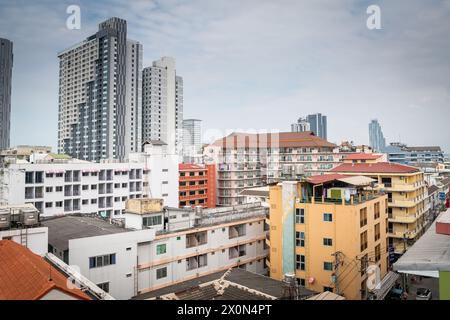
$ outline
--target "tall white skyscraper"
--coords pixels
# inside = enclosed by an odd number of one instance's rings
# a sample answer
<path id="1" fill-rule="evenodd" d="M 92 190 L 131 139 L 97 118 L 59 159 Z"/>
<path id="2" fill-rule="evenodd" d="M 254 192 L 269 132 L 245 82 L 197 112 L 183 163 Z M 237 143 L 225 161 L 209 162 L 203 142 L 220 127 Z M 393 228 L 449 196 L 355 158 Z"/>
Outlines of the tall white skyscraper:
<path id="1" fill-rule="evenodd" d="M 306 118 L 299 118 L 297 122 L 298 123 L 295 123 L 291 124 L 291 132 L 301 132 L 310 131 L 310 125 Z"/>
<path id="2" fill-rule="evenodd" d="M 9 148 L 10 144 L 10 126 L 11 104 L 11 88 L 12 78 L 13 56 L 13 43 L 6 39 L 0 38 L 0 150 Z"/>
<path id="3" fill-rule="evenodd" d="M 196 162 L 195 158 L 201 157 L 202 152 L 201 131 L 201 120 L 195 119 L 184 119 L 183 122 L 183 158 L 184 162 Z"/>
<path id="4" fill-rule="evenodd" d="M 111 18 L 99 24 L 99 31 L 78 44 L 58 54 L 60 61 L 58 147 L 58 152 L 68 154 L 75 158 L 92 161 L 98 161 L 102 159 L 125 159 L 130 152 L 141 151 L 141 99 L 142 45 L 138 42 L 127 39 L 127 24 L 125 20 L 117 18 Z"/>
<path id="5" fill-rule="evenodd" d="M 145 67 L 143 71 L 142 108 L 142 141 L 157 140 L 161 140 L 167 144 L 167 150 L 170 154 L 174 153 L 181 154 L 182 144 L 183 97 L 183 77 L 177 76 L 175 66 L 175 59 L 171 57 L 162 57 L 160 60 L 154 61 L 151 67 Z"/>
<path id="6" fill-rule="evenodd" d="M 384 136 L 382 132 L 380 124 L 379 124 L 377 119 L 373 119 L 369 124 L 369 142 L 372 149 L 379 152 L 383 152 L 386 146 L 386 144 Z"/>

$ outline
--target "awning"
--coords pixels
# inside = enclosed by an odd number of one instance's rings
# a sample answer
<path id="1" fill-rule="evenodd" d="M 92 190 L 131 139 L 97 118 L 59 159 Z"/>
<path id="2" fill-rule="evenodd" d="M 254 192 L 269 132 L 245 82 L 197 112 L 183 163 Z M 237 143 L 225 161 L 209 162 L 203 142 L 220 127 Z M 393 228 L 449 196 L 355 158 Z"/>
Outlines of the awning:
<path id="1" fill-rule="evenodd" d="M 347 183 L 351 185 L 358 186 L 365 186 L 369 185 L 373 182 L 375 182 L 375 180 L 371 178 L 363 176 L 349 176 L 351 177 L 340 178 L 336 180 L 341 181 Z"/>
<path id="2" fill-rule="evenodd" d="M 382 280 L 376 287 L 376 288 L 371 291 L 375 298 L 375 300 L 383 300 L 395 284 L 398 279 L 399 279 L 400 275 L 397 273 L 390 271 Z"/>

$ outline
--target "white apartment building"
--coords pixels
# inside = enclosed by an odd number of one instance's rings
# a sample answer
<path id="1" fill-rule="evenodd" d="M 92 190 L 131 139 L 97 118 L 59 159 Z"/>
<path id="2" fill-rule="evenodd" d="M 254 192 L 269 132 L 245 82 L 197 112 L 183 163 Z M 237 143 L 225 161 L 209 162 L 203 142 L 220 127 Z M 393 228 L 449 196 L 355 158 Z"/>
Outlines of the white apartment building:
<path id="1" fill-rule="evenodd" d="M 182 209 L 163 207 L 160 199 L 136 199 L 129 200 L 124 218 L 124 226 L 115 225 L 99 218 L 89 217 L 68 216 L 51 219 L 43 223 L 49 230 L 49 242 L 52 253 L 64 260 L 68 264 L 78 266 L 83 275 L 117 299 L 128 299 L 134 296 L 215 272 L 224 271 L 232 267 L 238 267 L 258 273 L 266 274 L 265 259 L 268 253 L 264 240 L 266 236 L 265 220 L 268 210 L 257 203 L 232 208 L 206 209 L 197 212 L 191 208 Z"/>
<path id="2" fill-rule="evenodd" d="M 203 153 L 206 163 L 216 163 L 217 173 L 217 206 L 227 206 L 245 203 L 245 196 L 240 193 L 246 188 L 262 186 L 269 183 L 285 180 L 296 179 L 302 176 L 308 176 L 322 174 L 332 169 L 341 163 L 344 157 L 353 152 L 341 152 L 338 146 L 314 135 L 312 132 L 282 132 L 278 133 L 263 133 L 257 134 L 233 133 L 226 137 L 217 140 L 205 148 Z"/>
<path id="3" fill-rule="evenodd" d="M 183 99 L 183 78 L 176 74 L 175 63 L 175 59 L 171 57 L 162 57 L 161 59 L 153 62 L 152 66 L 144 68 L 142 74 L 142 140 L 160 140 L 167 143 L 169 151 L 181 154 L 182 144 Z"/>
<path id="4" fill-rule="evenodd" d="M 124 212 L 126 200 L 135 198 L 160 197 L 169 205 L 178 206 L 178 156 L 173 154 L 166 154 L 165 144 L 148 142 L 144 146 L 144 152 L 130 154 L 130 158 L 127 162 L 109 161 L 98 163 L 75 159 L 61 155 L 52 155 L 33 157 L 32 162 L 23 161 L 9 164 L 0 170 L 0 199 L 3 204 L 15 204 L 32 203 L 41 213 L 41 217 L 48 217 L 69 214 L 96 214 L 106 217 L 119 217 Z"/>

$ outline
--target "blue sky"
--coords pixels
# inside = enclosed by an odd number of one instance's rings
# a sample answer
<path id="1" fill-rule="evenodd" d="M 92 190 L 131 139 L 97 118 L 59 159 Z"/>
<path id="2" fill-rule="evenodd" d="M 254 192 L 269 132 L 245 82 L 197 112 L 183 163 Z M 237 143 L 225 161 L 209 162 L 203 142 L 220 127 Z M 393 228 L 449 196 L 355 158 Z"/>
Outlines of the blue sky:
<path id="1" fill-rule="evenodd" d="M 368 124 L 373 117 L 380 121 L 387 141 L 402 141 L 412 145 L 440 145 L 450 153 L 450 58 L 450 1 L 399 0 L 395 1 L 327 0 L 272 0 L 248 0 L 80 1 L 24 1 L 0 0 L 0 36 L 14 41 L 14 54 L 11 144 L 35 144 L 56 146 L 57 133 L 58 69 L 57 53 L 96 32 L 98 23 L 112 16 L 118 16 L 127 20 L 129 37 L 141 42 L 144 47 L 144 67 L 165 54 L 177 59 L 177 72 L 184 77 L 184 118 L 202 118 L 206 139 L 211 139 L 234 130 L 289 130 L 291 122 L 308 113 L 321 112 L 328 116 L 329 141 L 353 140 L 358 143 L 368 143 Z M 369 30 L 366 26 L 366 7 L 375 3 L 381 7 L 382 30 Z M 68 30 L 65 25 L 67 5 L 78 4 L 81 8 L 81 30 Z"/>

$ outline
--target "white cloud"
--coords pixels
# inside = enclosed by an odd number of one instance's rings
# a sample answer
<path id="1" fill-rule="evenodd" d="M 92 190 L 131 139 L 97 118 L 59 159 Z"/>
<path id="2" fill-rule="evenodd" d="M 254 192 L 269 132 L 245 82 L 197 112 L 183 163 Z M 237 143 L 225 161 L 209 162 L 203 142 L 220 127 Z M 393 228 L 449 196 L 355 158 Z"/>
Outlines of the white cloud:
<path id="1" fill-rule="evenodd" d="M 83 29 L 76 33 L 65 30 L 65 7 L 73 2 L 48 2 L 41 5 L 9 1 L 0 13 L 0 29 L 3 35 L 17 40 L 15 69 L 13 141 L 20 143 L 56 144 L 57 94 L 57 63 L 56 52 L 95 32 L 100 21 L 111 16 L 120 16 L 128 20 L 129 36 L 144 43 L 144 61 L 147 65 L 162 55 L 176 56 L 178 72 L 185 78 L 185 116 L 204 119 L 205 128 L 274 128 L 288 130 L 292 121 L 309 112 L 321 112 L 328 115 L 330 139 L 337 142 L 343 139 L 367 142 L 367 125 L 371 118 L 379 118 L 388 139 L 396 140 L 399 134 L 409 144 L 440 144 L 450 152 L 448 120 L 450 116 L 449 75 L 450 31 L 450 7 L 447 2 L 399 1 L 376 1 L 381 7 L 383 29 L 370 31 L 366 28 L 366 7 L 356 0 L 275 1 L 247 0 L 136 1 L 130 2 L 117 0 L 105 2 L 81 1 Z M 41 133 L 32 138 L 23 128 L 39 128 Z"/>

